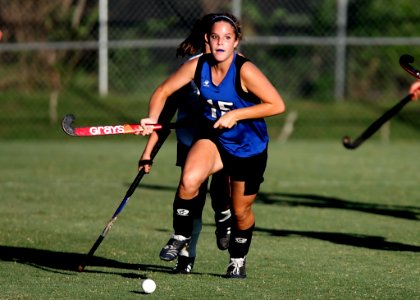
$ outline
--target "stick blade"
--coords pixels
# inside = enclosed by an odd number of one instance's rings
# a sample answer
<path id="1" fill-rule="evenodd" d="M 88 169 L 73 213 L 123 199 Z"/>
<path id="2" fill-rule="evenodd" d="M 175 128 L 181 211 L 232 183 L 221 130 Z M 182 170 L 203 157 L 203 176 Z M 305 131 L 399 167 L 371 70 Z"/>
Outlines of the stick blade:
<path id="1" fill-rule="evenodd" d="M 344 136 L 342 139 L 343 146 L 347 149 L 353 149 L 357 148 L 357 146 L 353 144 L 350 137 L 348 136 Z"/>
<path id="2" fill-rule="evenodd" d="M 84 272 L 85 266 L 86 265 L 82 264 L 80 266 L 79 264 L 77 271 L 81 273 Z"/>
<path id="3" fill-rule="evenodd" d="M 75 116 L 72 114 L 67 114 L 63 119 L 62 124 L 62 128 L 66 134 L 71 135 L 69 136 L 74 136 L 76 135 L 74 130 L 73 125 L 72 125 L 75 120 Z"/>
<path id="4" fill-rule="evenodd" d="M 399 62 L 401 66 L 406 66 L 406 65 L 414 62 L 414 57 L 410 55 L 406 54 L 405 54 L 400 57 Z"/>

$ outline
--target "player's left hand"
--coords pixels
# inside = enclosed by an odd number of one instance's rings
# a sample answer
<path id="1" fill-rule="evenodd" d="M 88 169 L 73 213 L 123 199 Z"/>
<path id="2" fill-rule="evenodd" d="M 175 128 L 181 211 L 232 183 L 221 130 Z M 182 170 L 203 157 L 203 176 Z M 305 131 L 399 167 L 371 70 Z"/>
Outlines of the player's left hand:
<path id="1" fill-rule="evenodd" d="M 235 115 L 231 110 L 223 115 L 217 120 L 213 126 L 213 128 L 223 129 L 225 128 L 229 128 L 229 129 L 233 127 L 237 124 L 237 118 L 236 120 Z"/>

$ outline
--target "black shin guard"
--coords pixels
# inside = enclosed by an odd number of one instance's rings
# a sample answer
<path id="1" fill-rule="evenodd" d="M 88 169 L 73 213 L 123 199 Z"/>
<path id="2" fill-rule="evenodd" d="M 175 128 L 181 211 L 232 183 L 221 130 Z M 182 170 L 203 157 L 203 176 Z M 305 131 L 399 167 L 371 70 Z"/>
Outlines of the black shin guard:
<path id="1" fill-rule="evenodd" d="M 229 253 L 231 258 L 244 258 L 248 253 L 251 243 L 253 232 L 255 225 L 254 223 L 251 227 L 245 230 L 241 230 L 234 228 L 232 232 L 232 235 L 230 240 L 229 249 Z"/>
<path id="2" fill-rule="evenodd" d="M 185 237 L 191 237 L 193 229 L 193 224 L 195 214 L 196 216 L 195 207 L 198 205 L 196 197 L 190 200 L 186 200 L 182 199 L 176 194 L 173 204 L 173 226 L 175 235 L 181 235 Z"/>

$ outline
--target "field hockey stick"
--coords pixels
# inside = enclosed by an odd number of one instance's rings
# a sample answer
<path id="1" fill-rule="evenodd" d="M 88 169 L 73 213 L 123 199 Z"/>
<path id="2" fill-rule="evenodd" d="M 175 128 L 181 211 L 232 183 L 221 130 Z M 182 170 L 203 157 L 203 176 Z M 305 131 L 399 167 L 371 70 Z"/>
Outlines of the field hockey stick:
<path id="1" fill-rule="evenodd" d="M 124 208 L 145 174 L 144 166 L 140 170 L 127 191 L 122 201 L 114 213 L 89 251 L 86 256 L 84 260 L 78 267 L 78 272 L 83 272 L 88 262 L 93 256 L 95 252 L 100 245 L 107 234 L 116 220 L 118 216 Z M 151 161 L 152 161 L 167 138 L 170 133 L 170 129 L 165 129 L 158 132 L 158 140 L 151 153 Z"/>
<path id="2" fill-rule="evenodd" d="M 373 135 L 383 124 L 389 120 L 395 115 L 409 102 L 410 102 L 413 96 L 412 94 L 409 94 L 381 116 L 375 121 L 358 137 L 354 141 L 348 136 L 343 137 L 342 141 L 345 148 L 350 149 L 355 149 L 361 145 L 365 141 Z"/>
<path id="3" fill-rule="evenodd" d="M 411 65 L 410 64 L 414 62 L 414 58 L 410 55 L 405 54 L 407 55 L 401 55 L 399 62 L 402 68 L 410 74 L 418 79 L 420 79 L 420 71 L 416 69 Z"/>
<path id="4" fill-rule="evenodd" d="M 67 114 L 63 119 L 62 124 L 62 128 L 67 135 L 80 137 L 93 136 L 115 135 L 120 134 L 134 134 L 143 131 L 143 127 L 139 124 L 133 124 L 111 125 L 94 126 L 84 127 L 72 127 L 75 120 L 75 116 L 71 114 Z M 162 125 L 158 124 L 153 124 L 153 129 L 156 130 L 162 129 Z M 175 124 L 169 123 L 164 127 L 175 128 Z"/>

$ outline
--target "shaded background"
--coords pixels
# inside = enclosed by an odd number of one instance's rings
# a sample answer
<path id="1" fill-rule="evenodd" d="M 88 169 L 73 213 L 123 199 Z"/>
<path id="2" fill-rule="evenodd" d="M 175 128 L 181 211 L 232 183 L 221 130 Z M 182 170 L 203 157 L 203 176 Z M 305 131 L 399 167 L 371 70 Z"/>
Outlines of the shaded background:
<path id="1" fill-rule="evenodd" d="M 420 38 L 419 27 L 420 13 L 417 0 L 269 0 L 263 1 L 241 0 L 182 0 L 164 1 L 106 0 L 13 0 L 0 0 L 0 29 L 5 33 L 0 46 L 0 139 L 29 138 L 63 138 L 59 123 L 66 113 L 74 113 L 81 122 L 107 124 L 136 121 L 146 113 L 148 100 L 155 87 L 170 73 L 176 69 L 186 58 L 175 58 L 175 47 L 187 36 L 197 18 L 209 12 L 228 11 L 238 16 L 242 22 L 244 37 L 240 50 L 254 61 L 267 75 L 283 96 L 290 111 L 298 113 L 297 133 L 291 137 L 302 138 L 337 138 L 345 129 L 356 126 L 351 133 L 355 134 L 365 127 L 386 108 L 405 96 L 413 78 L 400 68 L 398 61 L 401 54 L 410 54 L 420 61 Z M 392 129 L 392 138 L 416 139 L 420 137 L 417 105 L 410 105 L 395 120 L 403 125 Z M 279 127 L 283 126 L 286 118 L 277 120 Z M 372 115 L 359 119 L 368 110 Z"/>

